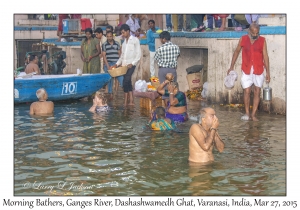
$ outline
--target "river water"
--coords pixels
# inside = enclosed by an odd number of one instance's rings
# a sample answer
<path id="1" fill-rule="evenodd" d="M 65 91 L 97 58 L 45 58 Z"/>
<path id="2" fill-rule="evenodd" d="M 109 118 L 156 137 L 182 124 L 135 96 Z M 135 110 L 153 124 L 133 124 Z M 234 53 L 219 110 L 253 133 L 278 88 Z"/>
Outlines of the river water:
<path id="1" fill-rule="evenodd" d="M 188 153 L 188 132 L 191 125 L 197 122 L 192 119 L 185 123 L 178 125 L 178 131 L 163 132 L 147 130 L 145 125 L 148 119 L 147 110 L 139 108 L 139 98 L 135 99 L 136 107 L 123 109 L 122 92 L 118 92 L 118 99 L 108 102 L 112 109 L 108 113 L 100 114 L 93 114 L 88 111 L 93 102 L 76 101 L 55 103 L 55 112 L 53 116 L 43 117 L 30 117 L 29 112 L 29 104 L 15 105 L 14 110 L 14 195 L 99 195 L 130 196 L 137 195 L 141 196 L 154 195 L 159 196 L 170 195 L 180 195 L 184 196 L 197 195 L 244 195 L 286 195 L 286 117 L 281 115 L 272 115 L 262 112 L 258 114 L 259 122 L 246 122 L 240 120 L 244 108 L 235 108 L 217 105 L 209 105 L 216 110 L 216 114 L 220 121 L 219 134 L 225 142 L 225 148 L 223 153 L 214 152 L 215 162 L 207 166 L 191 166 L 187 163 Z M 194 101 L 188 103 L 188 109 L 191 116 L 196 116 L 201 107 L 208 106 L 205 102 Z"/>

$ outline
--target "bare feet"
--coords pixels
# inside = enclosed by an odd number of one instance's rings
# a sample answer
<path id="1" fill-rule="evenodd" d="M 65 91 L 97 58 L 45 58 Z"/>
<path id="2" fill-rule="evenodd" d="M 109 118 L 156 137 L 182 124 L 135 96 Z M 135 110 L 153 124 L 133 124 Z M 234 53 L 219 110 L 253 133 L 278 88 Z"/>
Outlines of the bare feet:
<path id="1" fill-rule="evenodd" d="M 131 106 L 135 106 L 135 104 L 134 103 L 130 103 L 127 105 Z"/>
<path id="2" fill-rule="evenodd" d="M 218 31 L 224 31 L 225 29 L 225 27 L 221 26 Z"/>
<path id="3" fill-rule="evenodd" d="M 251 117 L 252 121 L 260 121 L 254 116 Z"/>

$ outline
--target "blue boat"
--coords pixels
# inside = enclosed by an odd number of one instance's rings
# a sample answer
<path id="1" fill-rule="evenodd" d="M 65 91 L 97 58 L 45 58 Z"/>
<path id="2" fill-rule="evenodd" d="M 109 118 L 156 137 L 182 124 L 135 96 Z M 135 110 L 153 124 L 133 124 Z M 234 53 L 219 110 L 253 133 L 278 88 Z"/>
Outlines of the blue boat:
<path id="1" fill-rule="evenodd" d="M 14 83 L 14 102 L 15 104 L 27 102 L 33 102 L 38 100 L 36 95 L 36 91 L 40 88 L 44 88 L 47 92 L 49 101 L 55 101 L 75 99 L 79 99 L 85 97 L 90 96 L 105 85 L 106 85 L 111 77 L 108 73 L 101 73 L 99 74 L 83 74 L 80 76 L 76 74 L 52 75 L 34 75 L 30 78 L 15 78 Z"/>

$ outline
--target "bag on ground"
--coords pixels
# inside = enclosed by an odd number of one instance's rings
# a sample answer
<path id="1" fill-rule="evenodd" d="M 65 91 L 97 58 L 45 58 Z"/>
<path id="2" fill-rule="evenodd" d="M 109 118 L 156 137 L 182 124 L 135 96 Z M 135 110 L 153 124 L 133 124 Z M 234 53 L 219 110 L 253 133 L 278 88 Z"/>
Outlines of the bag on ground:
<path id="1" fill-rule="evenodd" d="M 144 80 L 138 80 L 137 82 L 136 80 L 135 86 L 135 90 L 139 92 L 146 92 L 147 90 L 147 82 Z"/>

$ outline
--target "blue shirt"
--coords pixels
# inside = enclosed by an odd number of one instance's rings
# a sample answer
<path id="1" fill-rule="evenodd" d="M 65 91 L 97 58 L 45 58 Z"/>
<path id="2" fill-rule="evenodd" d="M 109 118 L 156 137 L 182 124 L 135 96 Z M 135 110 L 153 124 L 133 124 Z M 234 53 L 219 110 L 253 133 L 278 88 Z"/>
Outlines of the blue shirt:
<path id="1" fill-rule="evenodd" d="M 150 52 L 155 52 L 155 39 L 153 35 L 155 32 L 152 31 L 152 29 L 149 29 L 147 32 L 147 42 L 149 49 Z"/>

